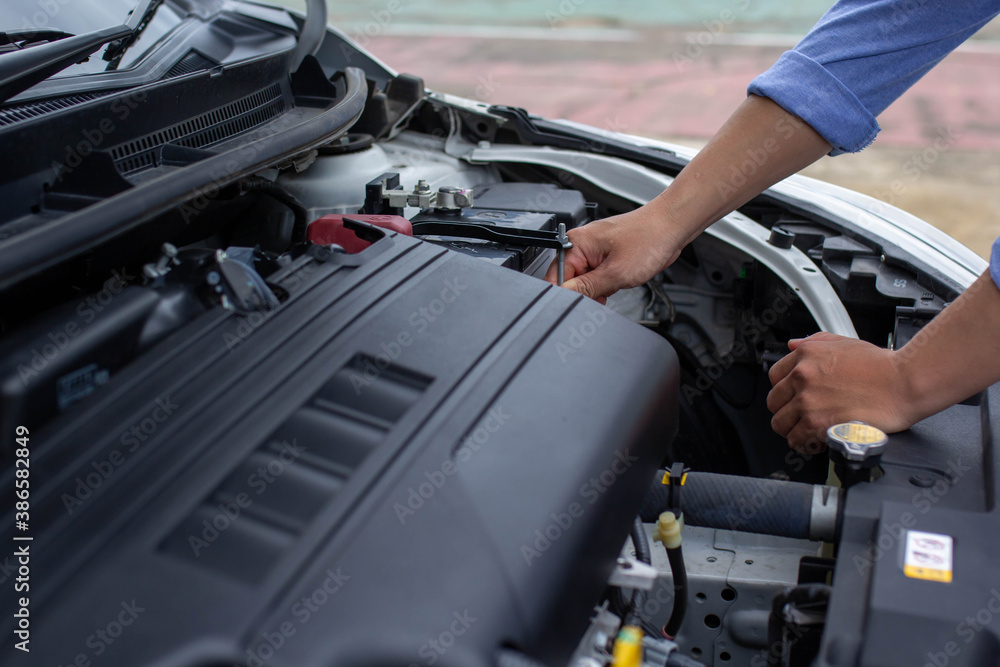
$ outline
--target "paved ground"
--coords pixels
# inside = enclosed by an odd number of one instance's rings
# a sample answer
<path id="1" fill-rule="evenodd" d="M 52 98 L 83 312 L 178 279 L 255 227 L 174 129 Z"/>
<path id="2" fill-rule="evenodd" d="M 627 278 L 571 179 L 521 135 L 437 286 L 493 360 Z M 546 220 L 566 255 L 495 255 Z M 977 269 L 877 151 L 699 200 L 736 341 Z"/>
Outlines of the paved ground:
<path id="1" fill-rule="evenodd" d="M 431 88 L 489 102 L 522 106 L 540 114 L 700 147 L 743 100 L 747 83 L 794 43 L 833 0 L 806 0 L 796 3 L 759 0 L 507 0 L 365 0 L 349 3 L 331 1 L 331 22 L 342 27 L 393 68 L 423 76 Z M 804 173 L 880 197 L 941 227 L 984 257 L 1000 230 L 1000 21 L 995 21 L 958 52 L 952 54 L 879 118 L 883 131 L 875 145 L 856 155 L 825 158 Z M 942 153 L 926 150 L 941 136 L 947 148 Z M 280 0 L 295 7 L 302 0 Z"/>

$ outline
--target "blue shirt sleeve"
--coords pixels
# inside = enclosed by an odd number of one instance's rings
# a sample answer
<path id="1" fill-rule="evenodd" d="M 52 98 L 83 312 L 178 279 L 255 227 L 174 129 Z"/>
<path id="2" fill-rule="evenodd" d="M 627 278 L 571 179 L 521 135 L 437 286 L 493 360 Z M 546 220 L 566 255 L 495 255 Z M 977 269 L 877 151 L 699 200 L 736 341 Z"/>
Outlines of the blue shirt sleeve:
<path id="1" fill-rule="evenodd" d="M 831 155 L 860 151 L 873 141 L 880 129 L 876 117 L 936 64 L 1000 12 L 998 0 L 971 0 L 944 2 L 932 0 L 839 0 L 794 49 L 783 54 L 771 68 L 751 82 L 747 92 L 769 98 L 790 113 L 804 120 L 833 146 Z"/>
<path id="2" fill-rule="evenodd" d="M 873 141 L 880 130 L 876 117 L 942 59 L 1000 12 L 999 0 L 968 0 L 945 2 L 930 0 L 839 0 L 794 49 L 783 54 L 771 68 L 751 82 L 747 93 L 768 97 L 790 113 L 804 120 L 833 146 L 832 155 L 860 151 Z M 999 238 L 991 248 L 990 276 L 1000 289 L 1000 242 Z"/>
<path id="3" fill-rule="evenodd" d="M 992 248 L 990 267 L 990 273 L 993 280 L 1000 290 L 1000 237 L 995 242 Z"/>

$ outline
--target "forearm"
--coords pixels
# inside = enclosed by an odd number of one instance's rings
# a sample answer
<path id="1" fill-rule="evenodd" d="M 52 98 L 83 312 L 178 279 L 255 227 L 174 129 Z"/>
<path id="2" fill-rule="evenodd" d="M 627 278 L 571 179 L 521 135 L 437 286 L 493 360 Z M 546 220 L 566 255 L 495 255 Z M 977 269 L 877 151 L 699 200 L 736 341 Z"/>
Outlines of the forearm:
<path id="1" fill-rule="evenodd" d="M 1000 380 L 1000 292 L 988 273 L 982 276 L 963 294 L 893 355 L 904 382 L 904 399 L 912 404 L 912 421 L 916 422 L 964 399 Z"/>
<path id="2" fill-rule="evenodd" d="M 678 249 L 686 245 L 710 225 L 748 201 L 770 186 L 807 166 L 829 152 L 832 147 L 807 124 L 789 113 L 767 98 L 750 95 L 711 140 L 682 171 L 666 191 L 647 205 L 654 211 L 656 218 L 669 224 L 674 233 L 674 243 Z"/>

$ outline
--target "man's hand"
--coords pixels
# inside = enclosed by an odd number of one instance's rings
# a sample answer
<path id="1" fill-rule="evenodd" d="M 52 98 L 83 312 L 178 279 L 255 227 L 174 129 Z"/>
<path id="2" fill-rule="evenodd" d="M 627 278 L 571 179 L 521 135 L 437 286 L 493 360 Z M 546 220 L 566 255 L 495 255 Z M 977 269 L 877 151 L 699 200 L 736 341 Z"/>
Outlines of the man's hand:
<path id="1" fill-rule="evenodd" d="M 768 187 L 817 160 L 831 150 L 831 145 L 809 126 L 767 98 L 750 95 L 710 142 L 690 162 L 663 193 L 638 210 L 592 223 L 568 233 L 574 247 L 566 256 L 566 287 L 600 301 L 621 289 L 643 284 L 675 260 L 682 249 L 710 225 L 751 199 Z M 759 165 L 749 174 L 741 173 L 738 166 L 747 163 Z M 556 283 L 556 268 L 550 268 L 545 280 Z M 768 156 L 763 164 L 752 160 L 761 155 Z"/>
<path id="2" fill-rule="evenodd" d="M 631 212 L 597 221 L 568 232 L 573 248 L 567 252 L 565 260 L 565 287 L 604 303 L 607 297 L 620 290 L 644 284 L 679 257 L 681 247 L 674 238 L 669 227 L 654 203 Z M 555 285 L 557 279 L 556 266 L 554 262 L 544 278 Z"/>
<path id="3" fill-rule="evenodd" d="M 767 399 L 767 406 L 775 414 L 772 422 L 773 430 L 788 437 L 790 446 L 799 449 L 809 448 L 825 440 L 825 429 L 832 425 L 853 420 L 863 421 L 890 433 L 902 430 L 1000 381 L 1000 291 L 987 272 L 899 350 L 891 351 L 860 341 L 824 333 L 789 342 L 791 353 L 773 366 L 768 376 L 774 386 Z"/>
<path id="4" fill-rule="evenodd" d="M 909 394 L 911 389 L 898 353 L 865 342 L 827 333 L 819 333 L 804 339 L 789 341 L 790 354 L 771 367 L 769 378 L 774 386 L 767 398 L 767 406 L 773 412 L 772 427 L 779 434 L 787 437 L 790 446 L 797 450 L 815 452 L 825 438 L 826 429 L 836 424 L 851 421 L 862 421 L 890 433 L 907 429 L 917 420 Z"/>

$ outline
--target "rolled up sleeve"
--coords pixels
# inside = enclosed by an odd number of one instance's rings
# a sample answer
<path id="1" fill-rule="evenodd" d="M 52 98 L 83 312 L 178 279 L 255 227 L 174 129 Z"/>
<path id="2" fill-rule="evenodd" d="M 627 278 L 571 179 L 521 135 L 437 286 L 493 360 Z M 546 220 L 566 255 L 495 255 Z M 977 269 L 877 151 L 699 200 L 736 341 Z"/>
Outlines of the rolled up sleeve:
<path id="1" fill-rule="evenodd" d="M 995 242 L 992 248 L 990 267 L 990 274 L 995 284 L 1000 288 L 1000 237 Z"/>
<path id="2" fill-rule="evenodd" d="M 872 142 L 880 130 L 876 117 L 943 58 L 1000 12 L 1000 4 L 995 0 L 972 0 L 949 2 L 929 0 L 839 0 L 794 49 L 782 55 L 774 66 L 751 82 L 747 93 L 768 97 L 790 113 L 804 120 L 832 145 L 831 155 L 862 150 Z"/>

